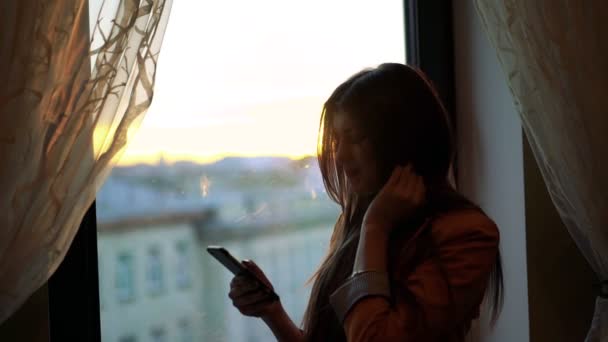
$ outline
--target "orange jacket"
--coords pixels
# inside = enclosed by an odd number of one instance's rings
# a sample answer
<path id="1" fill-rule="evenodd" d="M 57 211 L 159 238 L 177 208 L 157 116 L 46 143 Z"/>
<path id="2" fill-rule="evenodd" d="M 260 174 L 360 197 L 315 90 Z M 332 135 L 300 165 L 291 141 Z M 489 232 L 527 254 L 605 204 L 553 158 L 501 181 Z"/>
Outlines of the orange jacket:
<path id="1" fill-rule="evenodd" d="M 494 222 L 480 211 L 472 209 L 467 209 L 443 214 L 427 222 L 400 242 L 391 243 L 395 246 L 389 253 L 392 303 L 382 297 L 367 297 L 355 303 L 346 316 L 344 322 L 345 333 L 348 342 L 381 341 L 431 341 L 454 342 L 463 341 L 470 327 L 471 320 L 479 316 L 479 307 L 484 296 L 490 273 L 495 264 L 499 241 L 499 232 Z M 433 248 L 422 248 L 424 239 L 431 243 Z"/>

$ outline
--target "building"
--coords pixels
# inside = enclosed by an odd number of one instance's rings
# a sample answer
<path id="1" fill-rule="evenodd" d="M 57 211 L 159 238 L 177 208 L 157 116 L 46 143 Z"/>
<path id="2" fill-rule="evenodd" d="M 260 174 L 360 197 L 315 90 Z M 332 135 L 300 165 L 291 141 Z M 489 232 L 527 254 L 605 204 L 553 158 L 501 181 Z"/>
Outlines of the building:
<path id="1" fill-rule="evenodd" d="M 265 272 L 280 296 L 284 307 L 296 324 L 300 323 L 310 295 L 310 285 L 305 284 L 318 266 L 326 250 L 333 222 L 329 217 L 325 221 L 304 224 L 295 228 L 285 225 L 245 221 L 229 227 L 214 220 L 215 213 L 212 209 L 195 213 L 183 213 L 116 220 L 99 224 L 98 242 L 102 340 L 109 342 L 164 341 L 266 341 L 273 336 L 261 320 L 243 316 L 233 306 L 227 295 L 232 274 L 204 250 L 209 245 L 222 245 L 238 258 L 254 260 Z"/>
<path id="2" fill-rule="evenodd" d="M 197 256 L 199 249 L 193 227 L 194 222 L 205 220 L 209 217 L 209 211 L 195 214 L 165 215 L 150 218 L 128 219 L 99 224 L 98 243 L 99 249 L 99 279 L 102 333 L 102 340 L 115 342 L 156 341 L 199 341 L 202 334 L 200 321 L 204 299 L 200 290 L 203 281 L 200 260 Z"/>

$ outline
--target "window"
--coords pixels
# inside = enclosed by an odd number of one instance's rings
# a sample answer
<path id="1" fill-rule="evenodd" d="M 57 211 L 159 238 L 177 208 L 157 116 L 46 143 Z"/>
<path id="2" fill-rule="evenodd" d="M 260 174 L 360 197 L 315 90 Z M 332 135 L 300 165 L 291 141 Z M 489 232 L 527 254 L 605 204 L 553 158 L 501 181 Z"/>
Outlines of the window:
<path id="1" fill-rule="evenodd" d="M 194 337 L 192 327 L 190 321 L 187 319 L 183 319 L 178 322 L 178 327 L 179 339 L 175 342 L 194 342 Z"/>
<path id="2" fill-rule="evenodd" d="M 228 0 L 217 2 L 173 2 L 169 27 L 165 36 L 157 73 L 154 100 L 141 126 L 98 194 L 99 254 L 107 253 L 121 247 L 142 253 L 141 263 L 132 263 L 144 281 L 144 292 L 163 296 L 140 296 L 133 306 L 104 309 L 100 328 L 115 335 L 128 328 L 115 322 L 128 315 L 135 326 L 147 329 L 155 322 L 177 322 L 176 340 L 229 341 L 273 341 L 273 335 L 261 321 L 242 316 L 233 308 L 227 295 L 232 275 L 204 251 L 208 244 L 222 245 L 238 258 L 255 260 L 270 279 L 294 322 L 300 324 L 311 289 L 304 284 L 318 266 L 326 250 L 339 208 L 326 196 L 316 157 L 318 123 L 322 105 L 333 89 L 355 72 L 382 62 L 405 62 L 403 5 L 401 1 L 373 2 L 354 2 L 346 0 L 303 2 Z M 157 330 L 136 332 L 155 341 L 170 338 Z M 187 43 L 183 36 L 197 36 L 197 44 Z"/>
<path id="3" fill-rule="evenodd" d="M 157 295 L 164 291 L 163 271 L 160 248 L 155 246 L 156 247 L 152 247 L 148 250 L 147 261 L 146 277 L 147 285 L 148 294 Z"/>
<path id="4" fill-rule="evenodd" d="M 120 337 L 118 341 L 121 342 L 137 342 L 137 340 L 135 336 L 131 335 L 127 336 Z"/>
<path id="5" fill-rule="evenodd" d="M 394 48 L 402 49 L 404 30 L 408 38 L 408 62 L 420 64 L 442 91 L 454 82 L 440 82 L 452 67 L 451 48 L 445 39 L 451 39 L 450 2 L 424 3 L 411 0 L 385 2 L 336 0 L 288 4 L 226 0 L 217 5 L 211 2 L 175 2 L 161 55 L 152 107 L 138 134 L 163 140 L 163 149 L 142 149 L 142 143 L 132 142 L 122 162 L 114 169 L 85 218 L 62 264 L 49 281 L 49 333 L 52 341 L 69 341 L 74 336 L 108 342 L 134 342 L 137 336 L 149 336 L 149 322 L 164 318 L 167 322 L 181 314 L 190 318 L 197 340 L 220 341 L 253 341 L 264 340 L 248 332 L 252 325 L 243 325 L 244 319 L 222 303 L 226 284 L 201 278 L 201 269 L 207 266 L 201 247 L 198 219 L 180 218 L 159 231 L 156 223 L 137 221 L 133 217 L 145 217 L 159 208 L 169 209 L 192 208 L 191 203 L 179 202 L 185 184 L 200 189 L 199 194 L 209 207 L 219 204 L 212 197 L 221 183 L 202 174 L 195 182 L 183 184 L 155 175 L 149 164 L 168 167 L 166 171 L 175 172 L 170 163 L 160 162 L 179 154 L 179 141 L 194 140 L 176 133 L 176 123 L 185 122 L 194 127 L 197 119 L 205 122 L 213 129 L 241 119 L 241 130 L 233 130 L 237 135 L 249 128 L 246 124 L 258 119 L 249 115 L 234 116 L 233 106 L 220 106 L 209 99 L 246 103 L 270 93 L 264 85 L 271 83 L 282 85 L 281 77 L 301 82 L 301 95 L 316 89 L 325 96 L 337 83 L 358 68 L 382 61 L 403 61 L 402 52 L 388 52 Z M 117 253 L 126 243 L 140 246 L 149 235 L 170 229 L 173 235 L 192 243 L 190 264 L 192 288 L 221 292 L 222 296 L 188 297 L 192 291 L 186 291 L 164 303 L 144 303 L 137 310 L 148 315 L 126 316 L 132 306 L 112 305 L 119 292 Z M 235 63 L 263 71 L 281 65 L 307 67 L 306 77 L 298 78 L 286 72 L 271 77 L 258 76 L 259 82 L 246 82 L 257 91 L 248 94 L 236 93 L 230 84 L 205 81 L 204 73 L 219 77 Z M 327 231 L 320 227 L 304 241 L 300 267 L 316 267 L 327 246 Z M 167 74 L 182 75 L 202 84 L 195 93 L 178 96 L 180 105 L 171 111 L 166 126 L 156 118 L 169 115 L 156 107 L 171 108 L 169 87 L 178 92 L 187 89 L 179 78 L 171 79 Z M 181 152 L 185 159 L 216 145 L 225 146 L 227 155 L 234 155 L 235 147 L 213 131 L 207 136 L 213 143 L 192 144 L 191 150 Z M 257 256 L 264 253 L 252 243 L 229 245 L 237 256 L 250 257 L 262 265 L 272 265 L 271 260 Z M 276 60 L 260 58 L 258 51 L 272 45 L 294 53 L 291 59 L 273 50 Z M 87 299 L 100 288 L 106 289 L 104 312 L 98 317 L 96 303 Z M 100 260 L 104 257 L 107 271 L 96 283 L 94 259 L 97 252 Z M 251 200 L 240 202 L 250 215 L 263 208 L 264 202 L 257 197 L 257 204 Z M 319 82 L 318 76 L 323 73 L 320 62 L 336 67 L 330 80 Z M 190 44 L 180 42 L 184 35 L 197 35 L 201 51 L 193 52 Z M 139 269 L 131 256 L 134 270 L 130 271 L 128 292 L 135 296 L 135 272 Z M 315 130 L 315 124 L 302 124 L 286 116 L 301 131 Z M 235 69 L 225 83 L 235 82 L 234 74 L 253 75 L 246 69 Z M 186 112 L 196 107 L 191 121 L 176 117 L 175 113 Z M 222 191 L 223 203 L 237 201 L 235 193 Z M 229 276 L 219 270 L 204 273 L 229 282 Z M 370 17 L 383 20 L 382 25 L 359 25 Z M 307 300 L 307 292 L 297 292 L 302 313 Z M 223 318 L 229 315 L 236 317 L 230 329 L 225 329 Z M 306 30 L 315 30 L 324 34 L 320 41 L 306 34 Z M 281 31 L 288 39 L 275 39 L 272 31 Z M 279 93 L 294 93 L 294 88 L 285 86 Z M 319 51 L 318 55 L 306 56 L 302 51 Z M 282 138 L 297 135 L 286 129 Z M 131 326 L 142 329 L 132 336 Z M 188 24 L 194 22 L 206 23 L 207 27 Z M 309 193 L 324 197 L 322 190 Z M 211 308 L 208 315 L 198 308 Z M 227 115 L 208 117 L 213 112 Z M 294 6 L 294 11 L 283 10 L 287 6 Z M 92 21 L 97 12 L 92 5 Z M 295 107 L 285 106 L 285 114 Z M 359 53 L 365 50 L 377 57 Z M 287 127 L 282 123 L 274 122 L 277 127 Z M 86 271 L 80 266 L 87 259 Z M 255 250 L 256 258 L 251 256 L 250 250 Z M 172 187 L 177 190 L 161 193 Z M 101 318 L 101 338 L 98 333 Z M 242 32 L 258 38 L 251 39 Z M 74 316 L 74 312 L 88 313 Z M 116 336 L 127 336 L 123 341 Z M 406 5 L 404 18 L 402 4 Z M 146 162 L 146 158 L 159 161 Z M 198 74 L 183 71 L 195 70 Z"/>
<path id="6" fill-rule="evenodd" d="M 153 328 L 150 334 L 151 342 L 167 342 L 167 335 L 164 329 L 165 328 Z"/>
<path id="7" fill-rule="evenodd" d="M 178 288 L 182 289 L 190 287 L 191 283 L 190 260 L 190 251 L 188 243 L 185 241 L 179 241 L 176 246 L 177 261 L 176 268 L 176 282 Z"/>
<path id="8" fill-rule="evenodd" d="M 135 296 L 134 274 L 135 270 L 134 271 L 133 256 L 129 253 L 123 253 L 118 256 L 117 260 L 116 271 L 116 292 L 117 298 L 119 302 L 128 302 L 133 300 Z"/>

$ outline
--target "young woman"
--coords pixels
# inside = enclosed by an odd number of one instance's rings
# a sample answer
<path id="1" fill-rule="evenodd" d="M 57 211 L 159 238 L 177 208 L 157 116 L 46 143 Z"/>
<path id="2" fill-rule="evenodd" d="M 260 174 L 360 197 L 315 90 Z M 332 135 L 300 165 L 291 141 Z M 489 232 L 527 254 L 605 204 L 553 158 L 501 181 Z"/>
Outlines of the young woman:
<path id="1" fill-rule="evenodd" d="M 278 300 L 271 301 L 256 280 L 239 275 L 232 280 L 229 296 L 242 314 L 262 318 L 280 341 L 463 341 L 473 319 L 478 318 L 481 301 L 489 294 L 493 308 L 492 319 L 496 319 L 502 304 L 503 293 L 498 228 L 478 207 L 454 190 L 448 179 L 455 149 L 447 113 L 431 84 L 421 72 L 409 66 L 391 63 L 359 72 L 338 87 L 325 103 L 321 121 L 318 157 L 323 180 L 329 196 L 341 206 L 342 211 L 335 225 L 328 253 L 315 275 L 310 299 L 301 330 L 291 321 Z M 261 270 L 250 260 L 244 264 L 268 286 L 272 286 Z"/>

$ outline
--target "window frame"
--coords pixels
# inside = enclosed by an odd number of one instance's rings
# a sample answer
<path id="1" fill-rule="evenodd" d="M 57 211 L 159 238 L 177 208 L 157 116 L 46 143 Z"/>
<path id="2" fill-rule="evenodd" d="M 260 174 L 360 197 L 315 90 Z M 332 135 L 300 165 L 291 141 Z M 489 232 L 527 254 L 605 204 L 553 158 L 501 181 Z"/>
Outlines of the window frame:
<path id="1" fill-rule="evenodd" d="M 85 215 L 64 260 L 48 282 L 49 310 L 49 336 L 51 342 L 79 340 L 80 341 L 101 341 L 100 304 L 99 291 L 97 243 L 97 218 L 94 202 Z M 436 86 L 450 114 L 455 133 L 454 107 L 454 69 L 452 15 L 452 0 L 403 0 L 406 55 L 407 63 L 421 68 L 429 77 Z"/>
<path id="2" fill-rule="evenodd" d="M 404 9 L 407 63 L 418 67 L 425 72 L 436 88 L 448 112 L 452 128 L 454 142 L 457 141 L 455 90 L 453 27 L 453 0 L 427 0 L 423 1 L 413 0 L 404 0 Z M 453 169 L 455 181 L 458 186 L 457 151 L 455 156 Z"/>

